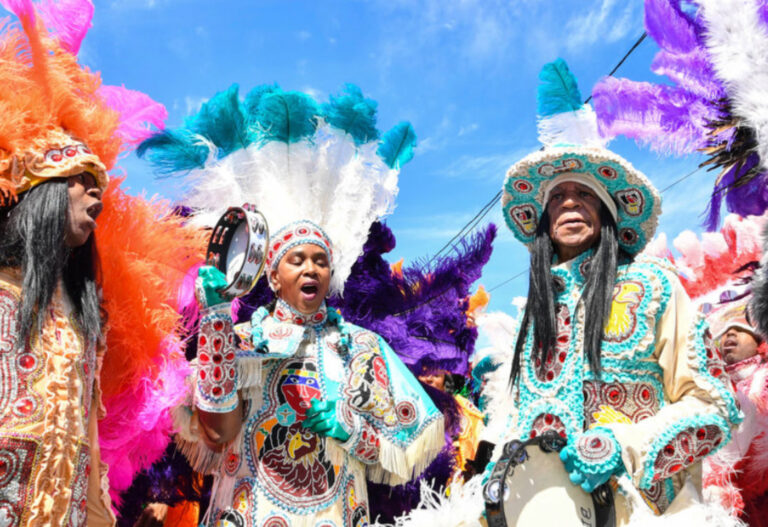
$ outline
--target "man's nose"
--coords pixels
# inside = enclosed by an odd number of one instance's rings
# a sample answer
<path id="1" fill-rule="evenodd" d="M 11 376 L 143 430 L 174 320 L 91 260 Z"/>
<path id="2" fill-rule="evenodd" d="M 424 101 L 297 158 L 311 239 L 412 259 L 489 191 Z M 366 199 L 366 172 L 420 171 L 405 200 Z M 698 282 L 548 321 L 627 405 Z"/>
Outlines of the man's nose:
<path id="1" fill-rule="evenodd" d="M 88 189 L 87 192 L 88 195 L 95 198 L 99 200 L 101 200 L 103 194 L 101 188 L 95 186 Z"/>

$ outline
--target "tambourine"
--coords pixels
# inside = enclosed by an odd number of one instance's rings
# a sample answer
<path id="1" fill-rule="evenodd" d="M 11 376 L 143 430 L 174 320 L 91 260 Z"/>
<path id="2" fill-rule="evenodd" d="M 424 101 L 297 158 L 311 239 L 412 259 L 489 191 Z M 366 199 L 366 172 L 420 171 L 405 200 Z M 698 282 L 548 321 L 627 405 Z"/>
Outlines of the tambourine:
<path id="1" fill-rule="evenodd" d="M 556 525 L 560 527 L 615 527 L 615 512 L 612 492 L 608 484 L 600 485 L 591 495 L 572 483 L 558 454 L 567 441 L 554 432 L 548 432 L 524 442 L 514 440 L 504 445 L 502 455 L 495 465 L 483 490 L 488 527 L 526 527 Z"/>
<path id="2" fill-rule="evenodd" d="M 219 294 L 223 297 L 229 299 L 245 295 L 253 288 L 264 269 L 266 253 L 269 241 L 269 233 L 266 219 L 252 204 L 245 204 L 241 207 L 230 207 L 222 216 L 216 225 L 210 238 L 206 254 L 207 264 L 216 267 L 225 274 L 228 284 Z"/>

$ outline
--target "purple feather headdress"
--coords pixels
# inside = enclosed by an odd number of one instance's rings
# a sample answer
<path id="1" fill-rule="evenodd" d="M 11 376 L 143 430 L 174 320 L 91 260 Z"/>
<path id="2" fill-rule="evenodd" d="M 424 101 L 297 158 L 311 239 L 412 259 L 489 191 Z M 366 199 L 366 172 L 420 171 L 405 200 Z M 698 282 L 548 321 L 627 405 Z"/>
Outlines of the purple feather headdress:
<path id="1" fill-rule="evenodd" d="M 709 156 L 702 165 L 718 172 L 705 224 L 708 230 L 716 230 L 720 220 L 720 208 L 724 198 L 729 211 L 743 215 L 760 214 L 768 208 L 765 164 L 761 159 L 762 152 L 759 108 L 749 102 L 756 95 L 746 88 L 752 79 L 742 78 L 727 63 L 727 55 L 747 46 L 750 39 L 740 40 L 739 31 L 732 31 L 739 21 L 722 16 L 723 9 L 741 11 L 740 17 L 751 17 L 752 27 L 741 27 L 741 34 L 766 32 L 766 4 L 761 0 L 697 0 L 699 8 L 681 0 L 645 0 L 645 23 L 647 34 L 656 41 L 660 48 L 650 68 L 653 72 L 667 77 L 670 83 L 656 84 L 609 77 L 602 79 L 593 89 L 593 100 L 601 133 L 608 137 L 624 135 L 658 152 L 680 155 L 701 151 Z M 745 14 L 742 4 L 753 3 L 754 12 Z M 754 69 L 760 71 L 762 64 L 754 64 Z"/>

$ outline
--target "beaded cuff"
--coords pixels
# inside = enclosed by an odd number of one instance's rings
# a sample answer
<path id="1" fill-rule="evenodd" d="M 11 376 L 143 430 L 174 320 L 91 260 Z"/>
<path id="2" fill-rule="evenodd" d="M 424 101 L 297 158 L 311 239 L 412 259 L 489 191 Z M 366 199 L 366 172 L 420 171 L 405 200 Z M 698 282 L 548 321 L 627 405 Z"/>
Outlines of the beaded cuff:
<path id="1" fill-rule="evenodd" d="M 233 326 L 229 312 L 230 308 L 229 304 L 219 304 L 203 311 L 198 338 L 198 351 L 195 390 L 195 403 L 198 408 L 204 411 L 214 413 L 224 413 L 234 410 L 238 403 L 237 393 L 238 383 L 238 374 L 235 353 Z"/>

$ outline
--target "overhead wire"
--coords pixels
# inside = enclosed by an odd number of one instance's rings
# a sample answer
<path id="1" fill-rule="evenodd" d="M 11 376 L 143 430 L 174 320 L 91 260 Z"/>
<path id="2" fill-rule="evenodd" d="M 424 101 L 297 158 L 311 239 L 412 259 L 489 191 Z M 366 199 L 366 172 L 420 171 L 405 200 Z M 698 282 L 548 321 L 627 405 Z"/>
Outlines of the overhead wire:
<path id="1" fill-rule="evenodd" d="M 454 242 L 457 242 L 471 232 L 490 211 L 496 203 L 501 198 L 502 192 L 501 190 L 495 194 L 493 198 L 482 207 L 479 212 L 464 225 L 456 235 L 455 235 L 432 256 L 428 262 L 430 264 L 449 248 L 454 246 Z M 647 32 L 643 32 L 640 36 L 609 73 L 608 76 L 613 76 L 616 72 L 644 40 L 647 36 Z M 584 103 L 587 104 L 592 98 L 591 93 Z"/>

